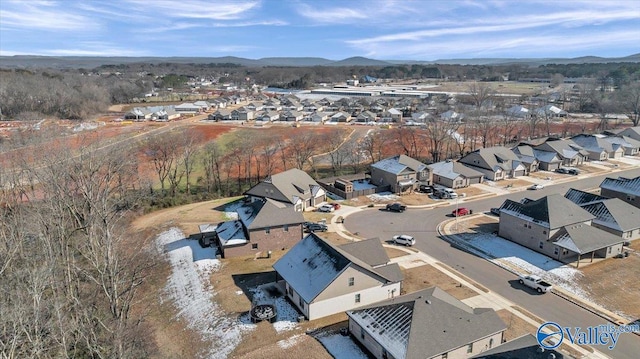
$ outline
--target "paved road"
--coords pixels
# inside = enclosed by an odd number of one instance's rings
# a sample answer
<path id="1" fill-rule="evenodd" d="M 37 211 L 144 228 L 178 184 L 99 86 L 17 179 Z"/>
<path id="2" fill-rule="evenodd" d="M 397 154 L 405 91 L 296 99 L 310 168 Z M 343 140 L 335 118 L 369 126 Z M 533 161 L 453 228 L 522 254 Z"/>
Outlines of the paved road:
<path id="1" fill-rule="evenodd" d="M 607 323 L 602 318 L 554 295 L 539 295 L 522 287 L 516 282 L 513 274 L 481 258 L 458 249 L 438 237 L 436 230 L 437 225 L 447 218 L 446 214 L 450 213 L 455 205 L 433 209 L 409 209 L 404 214 L 390 213 L 375 208 L 353 213 L 344 224 L 351 233 L 359 232 L 362 237 L 379 237 L 383 240 L 388 240 L 393 234 L 406 233 L 415 236 L 417 248 L 456 269 L 484 286 L 523 307 L 545 320 L 558 322 L 562 326 L 581 327 L 592 326 Z M 564 194 L 569 188 L 588 189 L 597 187 L 607 175 L 603 175 L 546 187 L 542 190 L 517 192 L 506 195 L 473 201 L 463 205 L 477 211 L 487 211 L 492 207 L 497 207 L 507 198 L 518 200 L 524 197 L 535 199 L 554 193 Z M 610 351 L 602 347 L 595 348 L 612 358 L 633 359 L 640 357 L 640 336 L 629 334 L 622 334 L 614 351 Z M 617 172 L 615 176 L 635 177 L 640 175 L 640 167 L 632 170 Z"/>

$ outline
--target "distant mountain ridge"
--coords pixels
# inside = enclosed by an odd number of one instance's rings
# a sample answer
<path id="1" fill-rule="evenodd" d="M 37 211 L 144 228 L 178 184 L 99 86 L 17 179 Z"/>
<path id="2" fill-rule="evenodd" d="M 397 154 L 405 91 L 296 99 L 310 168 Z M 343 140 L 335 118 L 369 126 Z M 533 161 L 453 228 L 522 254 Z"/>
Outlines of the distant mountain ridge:
<path id="1" fill-rule="evenodd" d="M 0 56 L 0 68 L 81 68 L 92 69 L 104 65 L 115 65 L 139 63 L 148 63 L 152 64 L 169 63 L 219 64 L 230 63 L 242 66 L 251 67 L 280 66 L 298 67 L 321 66 L 391 66 L 405 64 L 424 64 L 481 65 L 506 65 L 517 64 L 529 66 L 537 66 L 548 64 L 606 63 L 611 62 L 640 62 L 640 52 L 626 57 L 608 58 L 593 56 L 588 56 L 573 58 L 492 58 L 458 59 L 444 59 L 432 61 L 406 60 L 379 60 L 362 57 L 352 57 L 340 60 L 332 60 L 316 57 L 270 57 L 258 59 L 251 59 L 231 56 L 217 57 L 94 57 L 72 56 L 34 56 L 30 55 Z"/>

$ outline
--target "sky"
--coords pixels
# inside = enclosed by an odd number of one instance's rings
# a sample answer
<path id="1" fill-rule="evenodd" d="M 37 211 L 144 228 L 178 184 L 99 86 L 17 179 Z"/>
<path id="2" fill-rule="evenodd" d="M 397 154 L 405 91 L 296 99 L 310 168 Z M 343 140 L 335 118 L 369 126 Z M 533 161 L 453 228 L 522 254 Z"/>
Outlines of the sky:
<path id="1" fill-rule="evenodd" d="M 89 56 L 219 57 L 234 56 L 255 59 L 266 57 L 320 57 L 336 60 L 359 56 L 382 60 L 432 60 L 462 58 L 531 58 L 592 56 L 613 57 L 626 56 L 640 52 L 640 0 L 556 0 L 552 1 L 500 0 L 447 0 L 178 0 L 0 0 L 0 55 Z"/>

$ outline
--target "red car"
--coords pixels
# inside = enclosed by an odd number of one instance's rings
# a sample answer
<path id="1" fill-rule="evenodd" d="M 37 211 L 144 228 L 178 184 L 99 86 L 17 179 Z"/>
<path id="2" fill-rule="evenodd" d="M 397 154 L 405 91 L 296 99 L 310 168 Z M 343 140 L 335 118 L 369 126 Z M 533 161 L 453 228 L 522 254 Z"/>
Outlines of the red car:
<path id="1" fill-rule="evenodd" d="M 462 207 L 452 211 L 452 214 L 454 217 L 467 215 L 472 214 L 472 210 L 470 210 L 464 207 Z"/>
<path id="2" fill-rule="evenodd" d="M 334 208 L 336 210 L 340 209 L 340 204 L 338 203 L 330 203 Z"/>

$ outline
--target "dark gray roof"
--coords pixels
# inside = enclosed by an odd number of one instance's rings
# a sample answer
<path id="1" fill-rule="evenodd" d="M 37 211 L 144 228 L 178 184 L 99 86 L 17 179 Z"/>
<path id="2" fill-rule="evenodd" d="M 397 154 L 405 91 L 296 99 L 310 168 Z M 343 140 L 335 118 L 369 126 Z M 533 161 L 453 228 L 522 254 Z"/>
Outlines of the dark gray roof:
<path id="1" fill-rule="evenodd" d="M 634 139 L 630 137 L 624 136 L 609 136 L 603 139 L 615 145 L 618 145 L 624 148 L 640 148 L 640 141 Z"/>
<path id="2" fill-rule="evenodd" d="M 349 266 L 355 265 L 383 282 L 394 283 L 401 281 L 403 277 L 400 269 L 397 263 L 374 267 L 365 262 L 362 258 L 357 257 L 358 253 L 357 246 L 350 246 L 347 252 L 312 233 L 307 235 L 274 264 L 273 267 L 283 279 L 287 281 L 293 288 L 307 303 L 311 302 Z M 382 243 L 378 240 L 367 240 L 362 246 L 368 254 L 362 257 L 369 259 L 376 258 L 375 262 L 381 261 L 371 248 L 376 244 L 382 249 Z M 388 255 L 385 263 L 389 262 Z M 348 252 L 356 252 L 354 255 Z"/>
<path id="3" fill-rule="evenodd" d="M 409 170 L 413 172 L 420 172 L 428 166 L 408 156 L 404 155 L 399 155 L 392 157 L 386 158 L 375 163 L 370 166 L 380 169 L 387 172 L 395 174 L 399 174 L 405 171 Z"/>
<path id="4" fill-rule="evenodd" d="M 459 162 L 468 165 L 483 168 L 492 171 L 498 170 L 499 168 L 505 171 L 510 171 L 515 168 L 514 161 L 518 161 L 518 157 L 514 152 L 507 148 L 502 146 L 498 146 L 494 147 L 484 148 L 472 152 L 466 155 L 459 160 Z"/>
<path id="5" fill-rule="evenodd" d="M 612 198 L 581 206 L 596 217 L 593 221 L 597 223 L 618 231 L 626 232 L 640 228 L 640 209 L 617 198 Z"/>
<path id="6" fill-rule="evenodd" d="M 516 201 L 506 200 L 501 207 L 502 211 L 534 222 L 548 225 L 550 229 L 554 229 L 573 224 L 580 223 L 593 219 L 594 216 L 569 200 L 558 194 L 553 194 L 523 204 Z"/>
<path id="7" fill-rule="evenodd" d="M 317 192 L 320 187 L 306 172 L 298 169 L 291 169 L 274 175 L 273 175 L 248 190 L 245 194 L 258 197 L 269 198 L 282 202 L 295 203 L 297 198 L 306 199 L 313 197 Z"/>
<path id="8" fill-rule="evenodd" d="M 635 195 L 636 196 L 640 196 L 640 176 L 632 179 L 629 179 L 620 177 L 617 179 L 607 178 L 601 183 L 600 188 L 602 189 L 606 189 L 622 193 Z"/>
<path id="9" fill-rule="evenodd" d="M 237 211 L 241 220 L 248 229 L 255 229 L 292 224 L 300 224 L 305 221 L 302 212 L 296 211 L 293 205 L 282 202 L 278 202 L 267 198 L 263 200 L 257 200 L 246 206 L 240 207 Z"/>
<path id="10" fill-rule="evenodd" d="M 586 224 L 566 225 L 549 239 L 560 247 L 565 248 L 575 253 L 582 254 L 587 253 L 621 243 L 624 241 L 622 238 Z"/>
<path id="11" fill-rule="evenodd" d="M 595 152 L 601 152 L 603 151 L 608 153 L 613 152 L 613 147 L 611 143 L 607 141 L 603 138 L 591 135 L 581 134 L 571 138 L 574 142 L 587 150 Z"/>
<path id="12" fill-rule="evenodd" d="M 452 350 L 505 330 L 506 326 L 493 310 L 485 308 L 473 309 L 435 286 L 421 291 L 401 296 L 359 309 L 347 312 L 348 316 L 362 327 L 395 358 L 429 358 Z"/>
<path id="13" fill-rule="evenodd" d="M 556 152 L 561 158 L 572 159 L 578 156 L 588 156 L 588 152 L 583 148 L 568 138 L 563 140 L 548 140 L 544 143 L 540 145 L 535 147 L 535 149 L 552 152 Z"/>
<path id="14" fill-rule="evenodd" d="M 637 127 L 631 127 L 618 132 L 619 135 L 622 135 L 630 137 L 636 140 L 640 141 L 640 126 L 635 126 Z"/>
<path id="15" fill-rule="evenodd" d="M 531 334 L 526 334 L 522 336 L 483 352 L 476 356 L 472 357 L 472 359 L 549 359 L 553 353 L 555 359 L 563 359 L 564 355 L 560 352 L 555 350 L 547 350 L 541 351 L 536 338 Z"/>
<path id="16" fill-rule="evenodd" d="M 374 267 L 386 264 L 389 262 L 389 258 L 381 243 L 379 238 L 372 238 L 366 240 L 353 242 L 341 245 L 339 248 L 352 255 L 359 258 L 369 265 Z"/>
<path id="17" fill-rule="evenodd" d="M 595 202 L 599 202 L 608 198 L 599 195 L 588 192 L 583 191 L 576 189 L 571 188 L 565 193 L 564 197 L 568 199 L 574 203 L 580 206 L 591 203 Z"/>
<path id="18" fill-rule="evenodd" d="M 455 161 L 448 160 L 428 165 L 434 175 L 435 175 L 453 180 L 459 176 L 470 178 L 480 177 L 484 175 L 480 172 Z"/>

